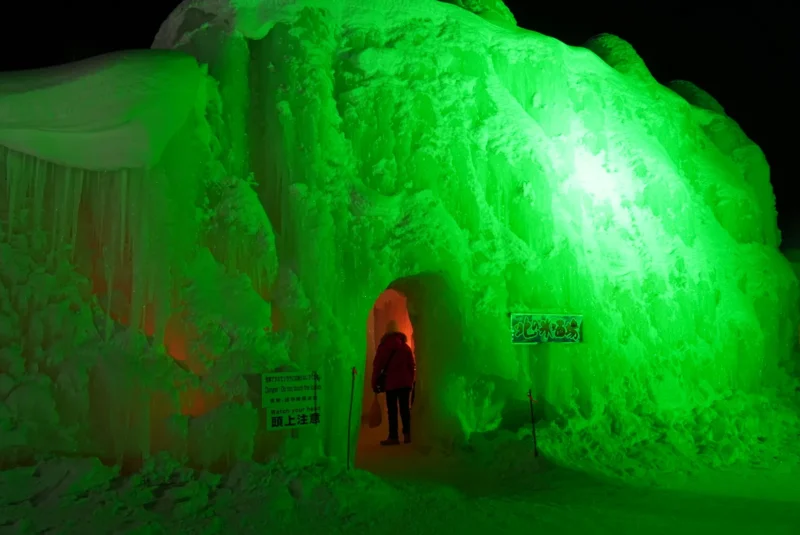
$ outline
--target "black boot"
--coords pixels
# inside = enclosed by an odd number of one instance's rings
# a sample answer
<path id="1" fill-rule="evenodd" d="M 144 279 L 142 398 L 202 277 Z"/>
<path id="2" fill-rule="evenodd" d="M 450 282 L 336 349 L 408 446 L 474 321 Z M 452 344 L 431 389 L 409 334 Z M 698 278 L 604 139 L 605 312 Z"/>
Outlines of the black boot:
<path id="1" fill-rule="evenodd" d="M 410 433 L 404 433 L 404 444 L 410 444 L 411 442 L 411 437 Z"/>
<path id="2" fill-rule="evenodd" d="M 400 443 L 399 439 L 395 438 L 389 438 L 380 442 L 380 445 L 385 446 L 390 446 L 399 445 Z"/>

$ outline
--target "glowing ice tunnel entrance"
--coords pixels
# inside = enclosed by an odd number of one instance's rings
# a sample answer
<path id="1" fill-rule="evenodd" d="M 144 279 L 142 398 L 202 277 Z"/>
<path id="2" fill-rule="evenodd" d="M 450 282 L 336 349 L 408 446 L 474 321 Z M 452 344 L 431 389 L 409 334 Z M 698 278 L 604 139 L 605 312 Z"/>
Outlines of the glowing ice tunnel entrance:
<path id="1" fill-rule="evenodd" d="M 464 353 L 464 326 L 459 297 L 445 276 L 435 273 L 425 273 L 397 280 L 378 296 L 368 315 L 366 328 L 367 342 L 363 388 L 363 401 L 356 461 L 357 467 L 376 472 L 385 472 L 390 469 L 403 470 L 404 460 L 428 451 L 450 441 L 460 433 L 457 416 L 445 403 L 448 378 L 455 372 Z M 390 322 L 395 322 L 399 331 L 405 334 L 416 358 L 417 378 L 411 415 L 413 442 L 411 446 L 383 447 L 378 443 L 389 436 L 385 394 L 377 395 L 382 411 L 382 424 L 376 428 L 369 428 L 369 415 L 375 395 L 371 387 L 372 366 L 375 352 Z"/>

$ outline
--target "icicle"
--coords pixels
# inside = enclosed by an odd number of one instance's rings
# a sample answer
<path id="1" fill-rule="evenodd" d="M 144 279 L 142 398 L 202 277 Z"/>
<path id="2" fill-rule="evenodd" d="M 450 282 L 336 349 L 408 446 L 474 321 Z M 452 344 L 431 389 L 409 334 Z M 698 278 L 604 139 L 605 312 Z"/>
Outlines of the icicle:
<path id="1" fill-rule="evenodd" d="M 142 324 L 142 312 L 149 298 L 148 296 L 149 290 L 147 282 L 150 270 L 148 250 L 149 246 L 147 222 L 142 204 L 141 190 L 142 186 L 140 178 L 137 173 L 129 181 L 129 187 L 131 191 L 135 191 L 135 195 L 138 206 L 132 206 L 134 217 L 129 217 L 128 228 L 131 244 L 131 326 L 138 326 Z M 132 199 L 125 199 L 126 203 Z"/>
<path id="2" fill-rule="evenodd" d="M 133 319 L 135 311 L 140 311 L 144 305 L 141 295 L 141 272 L 144 268 L 138 264 L 139 248 L 138 238 L 139 232 L 140 197 L 135 175 L 131 176 L 128 171 L 124 171 L 126 186 L 124 204 L 126 208 L 126 235 L 128 258 L 131 272 L 130 276 L 131 282 L 130 307 L 132 319 L 131 326 L 135 325 Z"/>
<path id="3" fill-rule="evenodd" d="M 128 222 L 126 206 L 128 201 L 127 173 L 127 170 L 122 170 L 113 180 L 115 184 L 113 197 L 114 205 L 117 209 L 115 213 L 116 229 L 113 235 L 109 235 L 109 239 L 113 245 L 114 251 L 113 261 L 123 267 L 125 267 L 124 261 L 125 241 L 128 230 Z"/>
<path id="4" fill-rule="evenodd" d="M 59 249 L 65 244 L 72 241 L 69 237 L 68 233 L 72 226 L 72 221 L 70 221 L 70 216 L 73 204 L 72 195 L 73 182 L 79 171 L 71 169 L 67 169 L 67 175 L 63 181 L 57 181 L 61 183 L 59 189 L 61 195 L 57 205 L 58 215 L 57 219 L 58 223 L 58 245 Z"/>
<path id="5" fill-rule="evenodd" d="M 105 247 L 103 260 L 118 277 L 122 274 L 118 264 L 119 252 L 121 248 L 118 243 L 117 236 L 124 231 L 125 226 L 119 217 L 120 210 L 113 210 L 106 214 L 107 219 L 102 236 L 102 242 Z M 110 176 L 100 181 L 107 201 L 104 205 L 104 212 L 106 211 L 105 206 L 112 206 L 117 207 L 120 205 L 119 200 L 119 181 L 116 176 Z M 113 280 L 109 280 L 109 283 L 113 284 Z"/>
<path id="6" fill-rule="evenodd" d="M 124 260 L 125 246 L 128 228 L 127 227 L 128 215 L 127 208 L 129 200 L 128 197 L 129 184 L 128 170 L 122 170 L 119 179 L 120 183 L 119 190 L 120 188 L 119 220 L 121 223 L 116 239 L 119 244 L 119 255 L 118 259 L 121 264 Z"/>
<path id="7" fill-rule="evenodd" d="M 78 171 L 72 187 L 72 204 L 69 216 L 71 222 L 70 235 L 70 241 L 69 241 L 71 248 L 70 257 L 74 260 L 76 257 L 76 248 L 80 213 L 80 209 L 83 191 L 83 185 L 85 178 L 85 171 Z"/>
<path id="8" fill-rule="evenodd" d="M 155 284 L 156 258 L 161 258 L 162 262 L 167 259 L 157 254 L 162 251 L 154 246 L 161 244 L 162 234 L 167 230 L 160 225 L 162 219 L 155 219 L 158 214 L 152 211 L 153 204 L 160 208 L 159 198 L 160 192 L 155 188 L 151 188 L 150 177 L 143 173 L 137 173 L 137 179 L 143 195 L 148 200 L 147 209 L 141 220 L 142 230 L 139 238 L 142 242 L 144 255 L 139 259 L 140 265 L 144 268 L 143 291 L 145 298 L 145 304 L 154 304 L 156 300 Z M 169 270 L 169 264 L 162 269 Z"/>
<path id="9" fill-rule="evenodd" d="M 105 224 L 105 208 L 107 204 L 102 186 L 103 176 L 98 175 L 94 177 L 92 192 L 92 196 L 91 211 L 96 233 L 101 244 L 103 243 Z"/>
<path id="10" fill-rule="evenodd" d="M 63 203 L 65 184 L 70 179 L 70 171 L 68 167 L 65 171 L 63 179 L 47 180 L 48 184 L 53 188 L 53 201 L 50 225 L 51 228 L 50 233 L 50 261 L 54 263 L 61 237 L 61 229 L 59 225 L 60 214 Z M 45 163 L 46 168 L 45 173 L 50 178 L 49 168 L 50 164 Z"/>
<path id="11" fill-rule="evenodd" d="M 113 330 L 113 321 L 111 315 L 113 300 L 113 282 L 115 274 L 113 267 L 113 263 L 106 261 L 108 253 L 107 247 L 101 243 L 100 247 L 102 256 L 101 257 L 106 284 L 106 290 L 107 294 L 106 299 L 106 326 L 104 334 L 105 340 L 108 341 L 111 337 Z"/>
<path id="12" fill-rule="evenodd" d="M 16 215 L 16 206 L 17 190 L 19 186 L 20 174 L 15 172 L 13 161 L 14 155 L 8 150 L 7 157 L 7 181 L 8 205 L 8 233 L 10 238 L 13 233 L 13 226 Z"/>
<path id="13" fill-rule="evenodd" d="M 47 183 L 46 166 L 44 172 L 42 169 L 42 163 L 38 158 L 34 158 L 34 169 L 33 174 L 34 178 L 33 189 L 33 214 L 34 228 L 37 233 L 43 230 L 42 222 L 44 210 L 44 200 Z"/>

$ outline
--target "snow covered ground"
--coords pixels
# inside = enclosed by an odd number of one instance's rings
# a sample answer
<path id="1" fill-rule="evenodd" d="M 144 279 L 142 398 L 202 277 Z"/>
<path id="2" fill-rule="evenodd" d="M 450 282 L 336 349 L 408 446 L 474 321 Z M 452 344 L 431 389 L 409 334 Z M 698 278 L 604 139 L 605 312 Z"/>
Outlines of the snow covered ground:
<path id="1" fill-rule="evenodd" d="M 762 534 L 767 535 L 796 534 L 800 525 L 800 471 L 777 474 L 722 473 L 692 477 L 683 490 L 637 489 L 601 481 L 527 458 L 515 469 L 515 477 L 478 462 L 431 454 L 414 445 L 385 449 L 362 444 L 357 468 L 348 473 L 335 464 L 310 468 L 242 463 L 223 476 L 191 470 L 165 459 L 154 460 L 138 473 L 126 476 L 91 459 L 54 459 L 32 467 L 4 471 L 0 480 L 0 535 L 33 533 L 72 534 L 108 533 L 145 534 L 175 533 L 224 534 L 290 533 L 393 534 L 477 533 L 622 534 Z"/>

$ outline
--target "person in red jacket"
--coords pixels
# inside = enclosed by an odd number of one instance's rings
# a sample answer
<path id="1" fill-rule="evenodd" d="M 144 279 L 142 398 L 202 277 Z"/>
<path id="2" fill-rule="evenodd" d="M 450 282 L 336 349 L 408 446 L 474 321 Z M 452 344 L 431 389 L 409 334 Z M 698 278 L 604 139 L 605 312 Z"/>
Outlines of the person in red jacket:
<path id="1" fill-rule="evenodd" d="M 389 435 L 387 440 L 381 441 L 381 446 L 399 445 L 398 422 L 398 407 L 403 428 L 404 443 L 409 444 L 411 440 L 411 429 L 410 398 L 412 389 L 416 380 L 416 367 L 415 358 L 411 349 L 407 342 L 406 335 L 398 331 L 396 322 L 392 321 L 387 326 L 386 332 L 382 338 L 373 361 L 372 386 L 374 393 L 379 391 L 379 379 L 383 371 L 385 379 L 386 402 L 388 411 Z"/>

